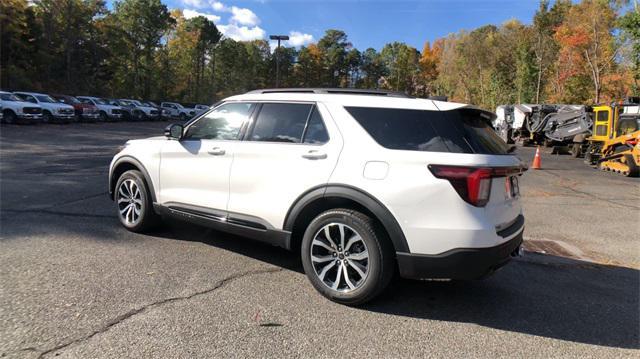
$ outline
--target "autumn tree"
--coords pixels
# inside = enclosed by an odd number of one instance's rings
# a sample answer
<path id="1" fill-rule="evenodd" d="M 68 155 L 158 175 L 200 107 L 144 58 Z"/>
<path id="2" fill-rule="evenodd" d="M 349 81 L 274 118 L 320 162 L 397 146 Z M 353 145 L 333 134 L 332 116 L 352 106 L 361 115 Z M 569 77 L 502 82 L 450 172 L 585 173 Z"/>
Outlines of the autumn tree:
<path id="1" fill-rule="evenodd" d="M 618 50 L 614 40 L 613 33 L 616 17 L 615 13 L 606 1 L 600 0 L 586 0 L 571 7 L 565 19 L 556 32 L 555 37 L 560 45 L 560 56 L 559 61 L 573 61 L 571 68 L 571 78 L 567 78 L 567 82 L 580 77 L 590 77 L 594 104 L 600 102 L 604 76 L 613 69 Z M 579 100 L 585 98 L 576 92 L 574 96 L 568 98 Z M 583 89 L 579 86 L 575 90 L 580 91 Z"/>

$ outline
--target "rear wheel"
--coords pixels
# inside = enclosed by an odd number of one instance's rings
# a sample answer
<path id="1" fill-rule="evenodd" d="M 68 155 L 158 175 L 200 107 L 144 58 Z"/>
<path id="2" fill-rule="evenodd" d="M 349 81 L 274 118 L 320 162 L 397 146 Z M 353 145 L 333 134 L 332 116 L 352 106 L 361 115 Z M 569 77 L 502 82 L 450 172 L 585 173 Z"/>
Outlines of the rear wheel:
<path id="1" fill-rule="evenodd" d="M 114 195 L 119 219 L 122 225 L 129 230 L 135 232 L 144 232 L 149 230 L 156 226 L 159 222 L 160 218 L 154 211 L 150 193 L 143 177 L 139 171 L 135 170 L 129 170 L 121 175 L 116 185 Z"/>
<path id="2" fill-rule="evenodd" d="M 336 302 L 349 305 L 356 305 L 364 303 L 372 299 L 382 292 L 389 284 L 395 270 L 393 252 L 385 232 L 381 230 L 373 219 L 357 211 L 346 209 L 334 209 L 322 213 L 311 222 L 306 230 L 302 241 L 301 252 L 303 265 L 307 276 L 313 285 L 322 295 Z"/>

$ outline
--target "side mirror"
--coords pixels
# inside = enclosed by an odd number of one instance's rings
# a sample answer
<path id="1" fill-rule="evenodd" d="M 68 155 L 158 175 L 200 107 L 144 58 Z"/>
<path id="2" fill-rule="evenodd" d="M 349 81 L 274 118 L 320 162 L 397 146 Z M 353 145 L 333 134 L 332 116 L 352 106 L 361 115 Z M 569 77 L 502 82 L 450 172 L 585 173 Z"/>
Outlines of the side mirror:
<path id="1" fill-rule="evenodd" d="M 164 133 L 165 136 L 170 139 L 180 140 L 183 136 L 184 128 L 181 124 L 171 124 L 165 128 Z"/>

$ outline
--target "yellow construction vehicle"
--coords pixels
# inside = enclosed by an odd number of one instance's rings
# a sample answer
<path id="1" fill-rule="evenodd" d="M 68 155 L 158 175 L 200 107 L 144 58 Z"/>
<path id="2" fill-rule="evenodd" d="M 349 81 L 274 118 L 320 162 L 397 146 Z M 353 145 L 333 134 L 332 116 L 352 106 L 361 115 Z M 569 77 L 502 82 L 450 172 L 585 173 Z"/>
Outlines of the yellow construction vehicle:
<path id="1" fill-rule="evenodd" d="M 588 146 L 585 152 L 585 162 L 602 170 L 616 172 L 626 176 L 635 177 L 640 174 L 640 98 L 630 98 L 625 101 L 609 106 L 593 106 L 593 122 L 592 135 L 586 138 Z"/>

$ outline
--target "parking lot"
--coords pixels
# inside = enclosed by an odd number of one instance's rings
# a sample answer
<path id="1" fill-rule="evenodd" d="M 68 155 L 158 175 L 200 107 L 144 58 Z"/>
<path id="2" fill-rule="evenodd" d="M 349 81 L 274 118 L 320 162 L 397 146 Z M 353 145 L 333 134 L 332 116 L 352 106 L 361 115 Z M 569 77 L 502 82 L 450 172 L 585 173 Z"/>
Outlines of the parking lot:
<path id="1" fill-rule="evenodd" d="M 24 126 L 0 127 L 0 357 L 267 357 L 276 356 L 321 357 L 353 356 L 364 357 L 547 357 L 551 356 L 594 357 L 636 357 L 640 348 L 640 244 L 640 180 L 598 171 L 567 155 L 553 155 L 545 148 L 542 157 L 542 170 L 526 172 L 520 183 L 527 223 L 525 234 L 526 254 L 484 281 L 427 282 L 399 280 L 380 299 L 356 309 L 332 303 L 318 294 L 308 282 L 295 255 L 281 249 L 206 229 L 173 222 L 152 235 L 136 235 L 121 228 L 107 193 L 108 164 L 118 145 L 131 138 L 161 135 L 165 122 Z M 536 149 L 520 147 L 517 154 L 529 164 Z"/>

